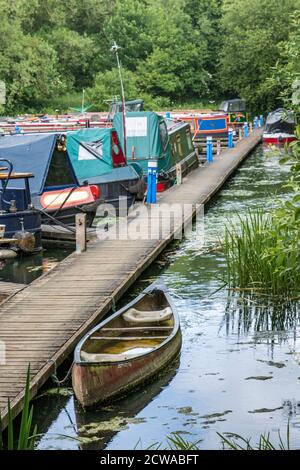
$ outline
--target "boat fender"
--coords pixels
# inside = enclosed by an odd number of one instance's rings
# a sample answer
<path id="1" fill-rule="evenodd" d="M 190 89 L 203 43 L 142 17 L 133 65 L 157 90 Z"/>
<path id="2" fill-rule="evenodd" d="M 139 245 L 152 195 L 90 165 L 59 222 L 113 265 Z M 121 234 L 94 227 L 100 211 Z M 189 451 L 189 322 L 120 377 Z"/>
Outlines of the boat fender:
<path id="1" fill-rule="evenodd" d="M 35 248 L 35 238 L 34 234 L 26 231 L 19 231 L 15 233 L 13 238 L 17 238 L 16 246 L 17 248 L 25 253 L 30 253 L 34 252 Z"/>

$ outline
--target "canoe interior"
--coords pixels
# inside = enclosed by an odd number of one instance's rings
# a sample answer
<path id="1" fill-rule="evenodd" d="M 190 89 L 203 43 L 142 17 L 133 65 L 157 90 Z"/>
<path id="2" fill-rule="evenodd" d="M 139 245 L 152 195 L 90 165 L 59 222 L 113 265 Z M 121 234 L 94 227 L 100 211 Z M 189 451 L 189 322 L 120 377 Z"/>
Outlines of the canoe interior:
<path id="1" fill-rule="evenodd" d="M 142 312 L 148 319 L 138 323 L 126 319 L 126 314 L 130 309 L 123 311 L 116 317 L 92 333 L 86 340 L 81 347 L 80 356 L 81 361 L 86 362 L 99 362 L 127 360 L 129 358 L 133 358 L 152 351 L 170 336 L 174 328 L 174 316 L 166 297 L 162 291 L 157 290 L 156 292 L 146 294 L 136 303 L 132 306 L 135 312 Z M 169 313 L 169 318 L 160 320 L 158 317 L 163 310 Z"/>

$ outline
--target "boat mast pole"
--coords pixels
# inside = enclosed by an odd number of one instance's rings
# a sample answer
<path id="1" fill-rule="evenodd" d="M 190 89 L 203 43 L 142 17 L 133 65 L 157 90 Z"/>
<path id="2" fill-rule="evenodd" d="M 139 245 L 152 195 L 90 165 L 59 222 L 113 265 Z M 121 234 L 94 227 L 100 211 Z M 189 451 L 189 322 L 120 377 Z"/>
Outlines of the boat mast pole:
<path id="1" fill-rule="evenodd" d="M 125 97 L 123 81 L 122 77 L 121 64 L 119 58 L 118 51 L 121 47 L 117 45 L 115 40 L 111 49 L 112 52 L 115 53 L 117 62 L 120 81 L 121 88 L 122 102 L 123 125 L 123 126 L 124 156 L 127 163 L 127 158 L 126 139 L 126 120 L 125 101 Z"/>

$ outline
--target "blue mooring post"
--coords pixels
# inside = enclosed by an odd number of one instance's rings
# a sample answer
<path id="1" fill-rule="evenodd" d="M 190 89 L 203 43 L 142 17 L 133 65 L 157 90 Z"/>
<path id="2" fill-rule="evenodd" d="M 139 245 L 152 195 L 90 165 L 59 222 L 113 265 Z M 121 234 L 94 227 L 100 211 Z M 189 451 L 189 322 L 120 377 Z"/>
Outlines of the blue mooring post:
<path id="1" fill-rule="evenodd" d="M 207 161 L 208 163 L 212 163 L 213 161 L 213 146 L 212 137 L 210 136 L 208 136 L 206 140 L 206 151 Z"/>
<path id="2" fill-rule="evenodd" d="M 17 124 L 15 127 L 15 132 L 16 134 L 20 134 L 21 133 L 21 129 Z"/>
<path id="3" fill-rule="evenodd" d="M 150 166 L 151 162 L 149 160 L 148 165 L 148 169 L 147 186 L 147 197 L 146 199 L 148 204 L 150 204 L 152 199 L 152 167 Z"/>
<path id="4" fill-rule="evenodd" d="M 257 129 L 258 127 L 258 118 L 257 115 L 254 119 L 253 125 L 254 123 L 254 129 Z"/>
<path id="5" fill-rule="evenodd" d="M 171 118 L 171 116 L 170 112 L 166 112 L 166 118 L 169 119 Z"/>
<path id="6" fill-rule="evenodd" d="M 233 129 L 231 128 L 229 128 L 228 133 L 228 148 L 232 148 L 234 147 L 233 136 Z"/>
<path id="7" fill-rule="evenodd" d="M 244 138 L 247 138 L 248 136 L 248 131 L 249 133 L 248 128 L 248 124 L 246 121 L 244 124 Z"/>
<path id="8" fill-rule="evenodd" d="M 260 115 L 259 123 L 259 127 L 263 127 L 264 121 L 263 115 Z"/>
<path id="9" fill-rule="evenodd" d="M 148 186 L 147 191 L 147 203 L 151 204 L 152 203 L 156 203 L 156 194 L 157 174 L 157 161 L 150 160 L 148 163 L 148 178 L 147 182 Z"/>

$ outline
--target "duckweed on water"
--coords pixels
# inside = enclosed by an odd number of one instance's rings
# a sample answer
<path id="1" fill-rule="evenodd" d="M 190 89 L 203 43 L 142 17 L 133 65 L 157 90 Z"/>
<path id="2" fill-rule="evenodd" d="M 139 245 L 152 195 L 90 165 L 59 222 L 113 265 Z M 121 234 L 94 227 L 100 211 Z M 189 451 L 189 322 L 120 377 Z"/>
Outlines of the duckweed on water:
<path id="1" fill-rule="evenodd" d="M 81 435 L 81 437 L 85 437 L 96 436 L 100 433 L 104 431 L 116 432 L 121 430 L 128 429 L 130 424 L 137 424 L 146 422 L 145 418 L 126 418 L 117 416 L 109 420 L 100 422 L 93 422 L 83 426 L 78 429 L 78 431 Z"/>

